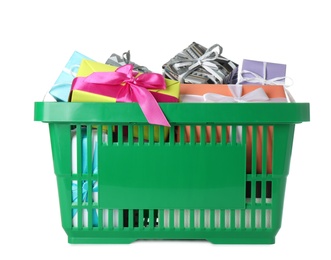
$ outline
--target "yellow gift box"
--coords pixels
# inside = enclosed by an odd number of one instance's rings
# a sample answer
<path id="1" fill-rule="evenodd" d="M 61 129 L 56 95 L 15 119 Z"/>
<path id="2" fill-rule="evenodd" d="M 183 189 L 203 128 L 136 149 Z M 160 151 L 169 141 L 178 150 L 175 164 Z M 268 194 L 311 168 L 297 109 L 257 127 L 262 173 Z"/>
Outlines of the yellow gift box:
<path id="1" fill-rule="evenodd" d="M 154 97 L 157 102 L 179 102 L 180 83 L 177 81 L 168 79 L 164 79 L 166 85 L 166 89 L 148 89 Z M 72 102 L 116 102 L 116 94 L 107 94 L 107 95 L 94 93 L 82 90 L 72 88 L 69 101 Z M 93 72 L 114 72 L 119 68 L 117 67 L 85 59 L 83 59 L 80 65 L 79 69 L 77 73 L 77 77 L 86 77 L 90 76 Z M 154 127 L 154 140 L 159 142 L 159 136 L 160 126 L 156 125 Z M 149 135 L 147 125 L 144 129 L 144 139 L 149 140 Z M 164 131 L 164 138 L 168 139 L 169 127 L 163 127 Z M 138 138 L 138 126 L 134 126 L 133 131 L 133 136 Z M 95 85 L 95 88 L 98 88 L 98 85 Z"/>

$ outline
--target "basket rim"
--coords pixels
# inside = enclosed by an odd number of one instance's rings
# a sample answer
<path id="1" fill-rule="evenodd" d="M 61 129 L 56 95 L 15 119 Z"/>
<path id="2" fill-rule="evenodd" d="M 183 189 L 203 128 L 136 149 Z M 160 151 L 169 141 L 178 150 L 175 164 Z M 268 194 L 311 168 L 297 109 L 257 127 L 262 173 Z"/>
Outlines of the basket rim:
<path id="1" fill-rule="evenodd" d="M 306 102 L 298 103 L 264 103 L 261 102 L 257 103 L 159 103 L 162 110 L 171 124 L 248 124 L 290 124 L 306 122 L 310 121 L 310 104 Z M 34 121 L 40 121 L 48 123 L 54 123 L 58 122 L 67 123 L 98 123 L 121 124 L 149 124 L 137 103 L 122 103 L 100 102 L 34 102 Z"/>

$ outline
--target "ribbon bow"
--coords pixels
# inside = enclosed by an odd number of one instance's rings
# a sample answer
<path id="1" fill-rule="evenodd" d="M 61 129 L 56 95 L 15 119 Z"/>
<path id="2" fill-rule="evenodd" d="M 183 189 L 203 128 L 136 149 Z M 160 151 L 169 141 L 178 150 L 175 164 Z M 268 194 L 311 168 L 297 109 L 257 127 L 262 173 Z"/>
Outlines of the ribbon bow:
<path id="1" fill-rule="evenodd" d="M 226 59 L 221 57 L 220 54 L 221 54 L 223 49 L 220 45 L 216 44 L 207 49 L 206 51 L 203 55 L 197 58 L 191 59 L 184 59 L 180 58 L 176 59 L 169 64 L 174 66 L 176 69 L 189 66 L 186 72 L 181 75 L 178 75 L 178 80 L 183 83 L 186 77 L 192 73 L 195 70 L 200 67 L 204 68 L 204 69 L 212 75 L 219 80 L 220 83 L 223 83 L 223 80 L 226 75 L 225 75 L 219 70 L 218 69 L 219 64 L 214 60 L 218 59 L 220 60 L 229 61 Z"/>
<path id="2" fill-rule="evenodd" d="M 264 73 L 263 77 L 258 74 L 248 70 L 244 70 L 240 73 L 245 74 L 250 74 L 254 77 L 242 77 L 242 80 L 241 78 L 240 82 L 244 82 L 245 81 L 251 83 L 256 83 L 264 85 L 284 85 L 284 80 L 289 77 L 277 77 L 269 79 L 266 79 L 266 74 L 265 70 Z"/>
<path id="3" fill-rule="evenodd" d="M 229 90 L 230 90 L 233 97 L 226 96 L 218 94 L 212 93 L 208 93 L 204 94 L 204 98 L 206 102 L 245 102 L 264 101 L 268 101 L 269 99 L 265 92 L 262 88 L 258 88 L 242 96 L 242 92 L 243 86 L 241 85 L 228 85 Z"/>
<path id="4" fill-rule="evenodd" d="M 106 62 L 106 64 L 112 65 L 118 67 L 128 64 L 132 64 L 134 66 L 134 70 L 142 73 L 151 72 L 147 67 L 143 66 L 141 66 L 131 61 L 131 57 L 130 50 L 128 51 L 123 53 L 121 58 L 120 56 L 116 54 L 112 54 L 108 59 Z"/>
<path id="5" fill-rule="evenodd" d="M 214 93 L 207 93 L 202 96 L 192 95 L 183 95 L 181 96 L 182 102 L 246 102 L 267 101 L 270 99 L 262 88 L 258 88 L 242 96 L 242 92 L 243 86 L 241 85 L 235 84 L 237 85 L 228 85 L 229 90 L 231 91 L 232 97 Z"/>
<path id="6" fill-rule="evenodd" d="M 116 72 L 94 72 L 85 78 L 75 78 L 72 89 L 81 90 L 104 95 L 111 92 L 115 87 L 117 93 L 115 97 L 117 102 L 137 102 L 141 108 L 147 120 L 150 124 L 154 124 L 168 126 L 170 125 L 154 97 L 148 89 L 166 89 L 166 84 L 164 78 L 161 74 L 153 73 L 146 73 L 140 74 L 135 78 L 132 64 L 128 64 L 117 68 Z"/>
<path id="7" fill-rule="evenodd" d="M 127 64 L 132 64 L 134 66 L 134 70 L 140 71 L 144 73 L 149 72 L 150 72 L 148 68 L 144 66 L 141 66 L 135 63 L 130 60 L 131 56 L 130 54 L 130 50 L 128 51 L 123 53 L 122 58 L 123 56 L 123 61 Z"/>

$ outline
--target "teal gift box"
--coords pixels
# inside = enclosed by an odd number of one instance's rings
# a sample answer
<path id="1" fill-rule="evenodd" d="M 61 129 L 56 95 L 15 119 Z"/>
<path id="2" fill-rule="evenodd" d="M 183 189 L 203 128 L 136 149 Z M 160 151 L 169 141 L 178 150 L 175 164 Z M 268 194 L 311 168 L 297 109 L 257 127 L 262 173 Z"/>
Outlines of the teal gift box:
<path id="1" fill-rule="evenodd" d="M 85 59 L 92 60 L 92 59 L 80 53 L 81 52 L 74 51 L 72 55 L 63 69 L 59 76 L 50 90 L 49 93 L 52 97 L 54 97 L 57 102 L 67 102 L 69 97 L 72 82 L 75 77 L 80 66 L 82 60 Z"/>

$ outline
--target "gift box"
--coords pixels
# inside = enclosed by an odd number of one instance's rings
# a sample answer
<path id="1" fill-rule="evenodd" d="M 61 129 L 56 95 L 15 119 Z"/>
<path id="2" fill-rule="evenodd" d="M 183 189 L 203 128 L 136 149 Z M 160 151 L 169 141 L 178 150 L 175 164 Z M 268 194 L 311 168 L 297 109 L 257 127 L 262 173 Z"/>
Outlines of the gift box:
<path id="1" fill-rule="evenodd" d="M 180 95 L 180 102 L 287 102 L 285 91 L 283 86 L 277 85 L 234 85 L 200 84 L 181 84 Z M 262 126 L 257 126 L 256 149 L 256 168 L 257 173 L 262 173 L 262 152 L 263 130 Z M 269 126 L 267 136 L 267 173 L 272 173 L 272 142 L 273 130 L 272 126 Z M 247 169 L 251 169 L 252 153 L 252 126 L 248 126 L 246 130 L 247 131 L 246 142 L 246 147 Z M 222 126 L 216 126 L 216 142 L 221 142 L 223 141 L 227 143 L 231 140 L 232 126 L 227 126 L 225 131 L 222 132 Z M 206 138 L 205 142 L 209 143 L 211 141 L 212 131 L 211 127 L 206 126 L 205 137 Z M 186 126 L 183 137 L 186 142 L 190 142 L 191 128 Z M 195 126 L 195 141 L 200 143 L 201 133 L 200 135 L 201 130 L 199 126 Z M 242 130 L 241 126 L 237 126 L 236 137 L 237 142 L 241 143 L 241 134 Z M 180 138 L 179 134 L 177 136 L 177 142 Z M 227 139 L 223 140 L 222 141 L 222 136 Z"/>
<path id="2" fill-rule="evenodd" d="M 162 66 L 165 77 L 179 81 L 182 83 L 205 84 L 232 84 L 237 83 L 238 69 L 238 64 L 222 56 L 221 55 L 223 49 L 220 45 L 216 44 L 212 46 L 208 49 L 200 44 L 194 42 Z"/>
<path id="3" fill-rule="evenodd" d="M 286 76 L 286 64 L 268 62 L 245 59 L 243 61 L 239 79 L 238 82 L 240 84 L 250 84 L 273 85 L 281 85 L 285 86 L 285 92 L 289 101 L 291 102 L 295 102 L 293 97 L 287 88 L 287 87 L 291 85 L 284 84 L 286 79 L 292 81 L 292 79 Z"/>
<path id="4" fill-rule="evenodd" d="M 52 87 L 51 88 L 49 92 L 50 95 L 55 98 L 56 101 L 61 102 L 67 102 L 68 100 L 71 89 L 72 82 L 73 80 L 76 76 L 81 63 L 83 59 L 89 60 L 93 60 L 88 57 L 76 51 L 74 51 L 72 55 L 62 71 Z"/>
<path id="5" fill-rule="evenodd" d="M 242 84 L 252 84 L 273 85 L 285 85 L 286 69 L 286 64 L 273 63 L 269 62 L 259 61 L 244 59 L 242 65 L 240 77 L 241 77 L 239 83 Z"/>
<path id="6" fill-rule="evenodd" d="M 78 176 L 77 158 L 81 158 L 81 173 L 83 176 L 88 174 L 88 146 L 87 142 L 88 142 L 86 127 L 81 129 L 81 134 L 80 138 L 81 139 L 77 138 L 76 129 L 72 130 L 72 172 L 73 176 Z M 89 200 L 89 196 L 92 196 L 92 203 L 98 203 L 98 181 L 92 181 L 91 194 L 89 194 L 89 187 L 90 183 L 86 180 L 82 179 L 83 180 L 72 180 L 72 204 L 79 204 L 78 194 L 81 194 L 81 198 L 80 200 L 83 205 L 88 205 Z M 97 141 L 97 131 L 92 129 L 92 136 L 91 140 L 92 144 L 92 174 L 98 174 L 98 164 Z M 82 209 L 81 214 L 82 221 L 82 225 L 86 227 L 88 226 L 88 213 L 87 209 Z M 74 208 L 72 211 L 72 223 L 73 227 L 77 227 L 78 223 L 78 209 Z M 97 209 L 92 209 L 92 226 L 98 226 L 98 213 Z M 80 142 L 81 151 L 81 155 L 77 154 L 78 152 L 78 146 L 77 142 Z M 107 135 L 103 133 L 103 139 L 106 141 Z"/>
<path id="7" fill-rule="evenodd" d="M 122 57 L 114 53 L 107 59 L 106 64 L 111 65 L 117 67 L 123 66 L 127 64 L 132 64 L 135 71 L 143 73 L 151 72 L 147 67 L 143 66 L 141 66 L 131 61 L 131 56 L 130 51 L 126 51 L 128 52 L 123 53 Z"/>
<path id="8" fill-rule="evenodd" d="M 141 74 L 133 72 L 133 66 L 129 64 L 121 67 L 116 67 L 93 61 L 87 60 L 83 60 L 78 71 L 77 76 L 73 82 L 70 99 L 71 102 L 138 102 L 147 120 L 151 124 L 155 124 L 154 135 L 155 142 L 159 140 L 159 125 L 164 126 L 164 138 L 168 138 L 169 124 L 157 102 L 179 102 L 179 89 L 180 85 L 178 81 L 166 79 L 160 74 L 152 73 L 145 73 Z M 149 133 L 146 126 L 144 129 L 144 139 L 149 140 Z M 134 131 L 133 136 L 138 138 L 138 127 L 134 125 Z M 130 73 L 130 82 L 133 82 L 134 86 L 127 86 L 128 78 Z M 140 87 L 145 84 L 146 88 Z"/>

